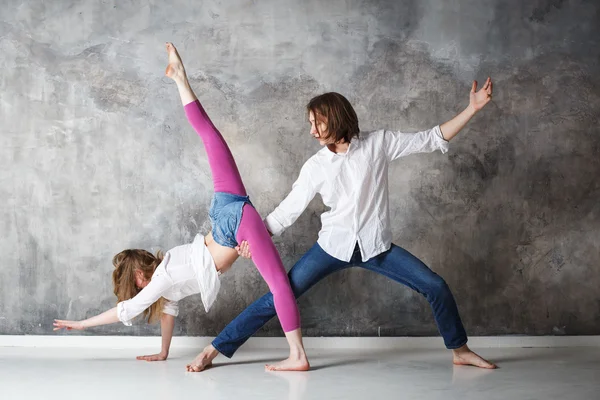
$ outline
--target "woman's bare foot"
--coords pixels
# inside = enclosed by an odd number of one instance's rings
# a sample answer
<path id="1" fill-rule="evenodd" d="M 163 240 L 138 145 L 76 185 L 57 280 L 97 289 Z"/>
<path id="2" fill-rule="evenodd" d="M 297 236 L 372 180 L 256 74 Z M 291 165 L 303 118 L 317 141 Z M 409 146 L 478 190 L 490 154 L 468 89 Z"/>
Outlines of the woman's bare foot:
<path id="1" fill-rule="evenodd" d="M 182 61 L 173 43 L 167 42 L 166 47 L 168 54 L 168 59 L 169 63 L 166 69 L 165 74 L 175 82 L 179 92 L 182 103 L 184 106 L 196 100 L 197 99 L 188 81 Z"/>
<path id="2" fill-rule="evenodd" d="M 299 328 L 284 333 L 290 347 L 290 354 L 288 358 L 278 363 L 265 365 L 265 370 L 270 371 L 307 371 L 310 367 L 302 341 L 301 329 Z"/>
<path id="3" fill-rule="evenodd" d="M 201 353 L 195 358 L 193 362 L 187 365 L 186 368 L 188 372 L 200 372 L 212 366 L 212 362 L 216 357 L 219 353 L 212 345 L 208 345 L 210 346 L 205 347 Z"/>
<path id="4" fill-rule="evenodd" d="M 457 349 L 453 350 L 453 364 L 458 365 L 469 365 L 481 368 L 488 369 L 495 369 L 498 367 L 496 365 L 484 359 L 472 351 L 465 345 Z"/>
<path id="5" fill-rule="evenodd" d="M 278 363 L 265 365 L 265 370 L 270 371 L 309 371 L 310 367 L 309 363 L 305 355 L 298 357 L 291 357 Z"/>
<path id="6" fill-rule="evenodd" d="M 170 78 L 177 82 L 185 81 L 186 76 L 184 67 L 180 57 L 175 47 L 171 42 L 167 42 L 166 47 L 168 54 L 168 59 L 169 63 L 166 69 L 165 74 Z"/>

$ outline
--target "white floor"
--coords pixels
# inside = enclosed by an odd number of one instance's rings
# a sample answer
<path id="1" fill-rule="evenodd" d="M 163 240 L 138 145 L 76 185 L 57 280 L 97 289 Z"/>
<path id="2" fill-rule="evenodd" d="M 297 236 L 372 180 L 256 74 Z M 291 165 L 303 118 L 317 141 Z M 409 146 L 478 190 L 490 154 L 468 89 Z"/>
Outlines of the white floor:
<path id="1" fill-rule="evenodd" d="M 187 373 L 184 366 L 196 354 L 188 349 L 175 349 L 168 361 L 153 363 L 137 361 L 134 357 L 154 350 L 117 350 L 105 349 L 0 347 L 0 399 L 101 399 L 105 400 L 128 399 L 342 399 L 573 399 L 600 400 L 600 347 L 550 348 L 493 348 L 473 349 L 497 363 L 502 368 L 492 371 L 451 365 L 449 351 L 425 349 L 365 350 L 309 350 L 312 370 L 306 373 L 272 373 L 263 371 L 263 364 L 285 357 L 285 350 L 240 350 L 232 360 L 220 356 L 214 367 L 202 373 Z"/>

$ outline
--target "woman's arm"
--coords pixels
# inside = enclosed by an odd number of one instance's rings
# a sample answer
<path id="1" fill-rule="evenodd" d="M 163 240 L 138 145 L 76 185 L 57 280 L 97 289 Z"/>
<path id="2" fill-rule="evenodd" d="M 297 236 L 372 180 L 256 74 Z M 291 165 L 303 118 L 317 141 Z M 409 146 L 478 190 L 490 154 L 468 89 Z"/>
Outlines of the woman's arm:
<path id="1" fill-rule="evenodd" d="M 91 327 L 105 325 L 114 323 L 119 322 L 117 311 L 117 307 L 115 307 L 103 313 L 85 320 L 79 321 L 55 320 L 54 325 L 54 331 L 62 329 L 73 330 L 82 330 Z"/>
<path id="2" fill-rule="evenodd" d="M 121 321 L 127 326 L 132 326 L 131 320 L 140 314 L 160 298 L 164 292 L 172 286 L 172 282 L 169 276 L 163 272 L 154 275 L 149 284 L 131 299 L 119 302 L 116 307 L 109 310 L 101 314 L 83 321 L 54 320 L 55 331 L 64 328 L 68 330 L 80 330 L 95 326 L 105 325 Z M 167 263 L 170 258 L 170 253 L 167 253 L 162 261 Z"/>
<path id="3" fill-rule="evenodd" d="M 440 129 L 445 140 L 449 141 L 460 132 L 474 115 L 486 105 L 492 99 L 492 83 L 491 78 L 488 77 L 482 89 L 477 92 L 477 81 L 473 82 L 470 94 L 470 103 L 465 110 L 449 121 L 441 125 Z"/>
<path id="4" fill-rule="evenodd" d="M 161 352 L 153 355 L 138 356 L 137 359 L 139 360 L 152 361 L 163 361 L 168 358 L 170 346 L 174 328 L 175 318 L 173 315 L 168 314 L 164 313 L 161 319 L 161 329 L 162 343 Z"/>

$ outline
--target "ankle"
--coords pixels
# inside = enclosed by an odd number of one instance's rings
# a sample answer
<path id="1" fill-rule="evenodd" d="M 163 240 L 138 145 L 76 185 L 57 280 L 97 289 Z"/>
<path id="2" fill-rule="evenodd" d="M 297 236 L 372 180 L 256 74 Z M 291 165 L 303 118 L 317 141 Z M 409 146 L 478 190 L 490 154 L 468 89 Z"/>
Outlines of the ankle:
<path id="1" fill-rule="evenodd" d="M 180 90 L 190 90 L 190 86 L 186 76 L 183 73 L 183 76 L 176 75 L 173 79 L 179 89 Z"/>
<path id="2" fill-rule="evenodd" d="M 466 344 L 456 349 L 452 349 L 453 354 L 458 355 L 466 353 L 471 352 L 471 351 Z"/>
<path id="3" fill-rule="evenodd" d="M 215 349 L 212 345 L 209 345 L 204 348 L 203 352 L 209 356 L 209 357 L 214 358 L 219 354 L 219 351 Z"/>
<path id="4" fill-rule="evenodd" d="M 301 359 L 306 357 L 305 351 L 301 348 L 290 348 L 290 359 Z"/>

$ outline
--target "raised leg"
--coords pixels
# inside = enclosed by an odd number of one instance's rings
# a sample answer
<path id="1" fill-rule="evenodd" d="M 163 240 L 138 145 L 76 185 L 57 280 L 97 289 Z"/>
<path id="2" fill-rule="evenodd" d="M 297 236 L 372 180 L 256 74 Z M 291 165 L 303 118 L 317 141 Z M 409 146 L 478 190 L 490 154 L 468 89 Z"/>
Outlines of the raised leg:
<path id="1" fill-rule="evenodd" d="M 204 143 L 212 173 L 215 192 L 226 192 L 239 195 L 246 196 L 246 191 L 233 156 L 224 138 L 213 124 L 198 100 L 190 86 L 181 60 L 175 48 L 171 43 L 166 43 L 169 59 L 169 63 L 165 74 L 176 82 L 185 111 L 188 120 L 199 135 Z"/>

